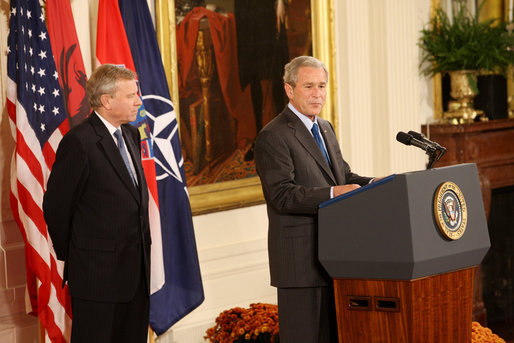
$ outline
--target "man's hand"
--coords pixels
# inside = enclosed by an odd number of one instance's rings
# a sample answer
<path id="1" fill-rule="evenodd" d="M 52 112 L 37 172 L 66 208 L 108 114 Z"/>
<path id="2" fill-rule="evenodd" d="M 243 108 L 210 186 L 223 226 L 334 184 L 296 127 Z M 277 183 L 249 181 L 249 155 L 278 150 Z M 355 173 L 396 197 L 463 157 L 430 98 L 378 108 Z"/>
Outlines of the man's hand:
<path id="1" fill-rule="evenodd" d="M 356 184 L 345 184 L 347 185 L 343 185 L 335 186 L 333 189 L 333 196 L 336 197 L 343 194 L 359 188 L 360 188 L 360 185 Z"/>

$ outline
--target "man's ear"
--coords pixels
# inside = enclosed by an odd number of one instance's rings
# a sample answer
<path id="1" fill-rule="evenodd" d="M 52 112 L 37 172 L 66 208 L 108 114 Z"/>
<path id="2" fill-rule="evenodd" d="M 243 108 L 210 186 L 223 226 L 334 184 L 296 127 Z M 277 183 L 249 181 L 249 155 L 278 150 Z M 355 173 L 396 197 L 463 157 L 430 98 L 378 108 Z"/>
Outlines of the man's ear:
<path id="1" fill-rule="evenodd" d="M 290 84 L 286 83 L 285 82 L 284 87 L 285 91 L 287 96 L 288 96 L 289 99 L 292 99 L 294 93 L 294 89 Z"/>
<path id="2" fill-rule="evenodd" d="M 101 95 L 100 99 L 102 106 L 103 107 L 108 110 L 109 110 L 112 108 L 111 103 L 112 98 L 111 95 L 107 94 L 102 94 L 104 95 Z"/>

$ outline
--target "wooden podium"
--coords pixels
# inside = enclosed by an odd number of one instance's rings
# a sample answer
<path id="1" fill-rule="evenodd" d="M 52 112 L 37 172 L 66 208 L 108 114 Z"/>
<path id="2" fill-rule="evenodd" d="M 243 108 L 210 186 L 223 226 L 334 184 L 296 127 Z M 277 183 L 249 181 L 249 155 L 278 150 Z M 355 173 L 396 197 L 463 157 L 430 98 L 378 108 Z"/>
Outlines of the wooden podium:
<path id="1" fill-rule="evenodd" d="M 422 125 L 422 131 L 425 136 L 447 148 L 446 154 L 437 162 L 437 166 L 447 166 L 462 163 L 477 163 L 486 217 L 489 218 L 492 196 L 492 190 L 495 189 L 514 185 L 514 127 L 514 119 L 498 119 L 484 122 L 457 125 L 441 124 Z M 475 279 L 473 319 L 485 326 L 487 323 L 485 306 L 482 293 L 482 268 L 478 268 Z"/>
<path id="2" fill-rule="evenodd" d="M 490 245 L 476 164 L 463 164 L 455 166 L 390 176 L 367 186 L 321 204 L 318 215 L 319 257 L 321 263 L 334 280 L 334 286 L 340 343 L 379 342 L 470 342 L 473 299 L 473 279 L 476 266 L 480 264 Z M 455 216 L 455 231 L 445 229 L 439 218 L 444 215 L 444 203 L 448 198 L 457 199 L 460 207 L 460 216 Z M 445 188 L 452 182 L 457 188 Z M 465 231 L 461 230 L 465 221 Z"/>

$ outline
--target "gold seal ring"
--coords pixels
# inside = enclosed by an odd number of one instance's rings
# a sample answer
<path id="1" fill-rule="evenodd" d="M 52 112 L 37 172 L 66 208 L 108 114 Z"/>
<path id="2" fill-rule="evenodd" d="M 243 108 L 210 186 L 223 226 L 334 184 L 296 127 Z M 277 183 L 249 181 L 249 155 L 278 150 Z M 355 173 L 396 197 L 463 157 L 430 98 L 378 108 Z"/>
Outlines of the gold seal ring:
<path id="1" fill-rule="evenodd" d="M 435 193 L 434 202 L 434 213 L 437 224 L 442 235 L 448 239 L 453 240 L 457 240 L 461 238 L 466 230 L 467 220 L 467 206 L 463 195 L 459 187 L 455 183 L 448 181 L 439 185 Z"/>

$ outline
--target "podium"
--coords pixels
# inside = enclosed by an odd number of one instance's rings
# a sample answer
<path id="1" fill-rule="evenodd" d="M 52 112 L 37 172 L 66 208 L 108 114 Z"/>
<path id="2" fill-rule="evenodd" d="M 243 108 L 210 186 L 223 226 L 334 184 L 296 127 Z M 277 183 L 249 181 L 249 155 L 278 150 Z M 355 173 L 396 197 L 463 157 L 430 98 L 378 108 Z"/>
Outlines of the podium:
<path id="1" fill-rule="evenodd" d="M 475 271 L 489 249 L 490 243 L 476 164 L 462 164 L 454 166 L 393 175 L 321 204 L 318 213 L 318 240 L 319 260 L 334 280 L 335 299 L 340 343 L 379 342 L 470 342 L 473 299 L 473 279 Z"/>

